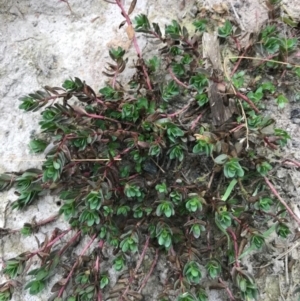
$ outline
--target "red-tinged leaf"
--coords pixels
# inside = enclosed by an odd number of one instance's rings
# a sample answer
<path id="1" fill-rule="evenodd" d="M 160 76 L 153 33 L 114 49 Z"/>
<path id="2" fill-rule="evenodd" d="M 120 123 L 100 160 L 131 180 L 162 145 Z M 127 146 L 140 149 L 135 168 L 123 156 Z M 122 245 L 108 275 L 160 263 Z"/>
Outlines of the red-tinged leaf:
<path id="1" fill-rule="evenodd" d="M 119 29 L 123 27 L 126 23 L 126 20 L 125 20 L 121 22 L 119 26 Z"/>
<path id="2" fill-rule="evenodd" d="M 143 141 L 138 141 L 138 143 L 137 143 L 139 147 L 144 148 L 149 148 L 150 146 L 151 145 L 147 142 Z"/>
<path id="3" fill-rule="evenodd" d="M 56 282 L 53 286 L 51 290 L 51 292 L 56 292 L 60 290 L 61 288 L 62 287 L 66 285 L 67 281 L 67 279 L 61 279 L 60 281 Z"/>
<path id="4" fill-rule="evenodd" d="M 133 11 L 135 8 L 137 1 L 138 0 L 133 0 L 131 3 L 130 7 L 128 11 L 128 15 L 130 15 Z"/>
<path id="5" fill-rule="evenodd" d="M 104 71 L 102 71 L 103 74 L 109 77 L 114 77 L 114 74 L 110 74 Z"/>
<path id="6" fill-rule="evenodd" d="M 74 111 L 80 115 L 87 115 L 87 112 L 81 107 L 73 105 L 75 106 L 71 107 L 75 110 Z"/>
<path id="7" fill-rule="evenodd" d="M 107 69 L 105 70 L 112 71 L 117 71 L 118 67 L 119 66 L 109 63 L 107 63 L 108 67 L 104 67 Z"/>

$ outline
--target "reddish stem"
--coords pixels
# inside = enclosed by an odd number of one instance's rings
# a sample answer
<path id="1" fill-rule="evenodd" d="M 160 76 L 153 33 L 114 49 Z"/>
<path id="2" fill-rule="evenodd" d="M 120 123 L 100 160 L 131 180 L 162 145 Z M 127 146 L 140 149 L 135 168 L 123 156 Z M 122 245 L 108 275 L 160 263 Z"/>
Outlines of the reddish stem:
<path id="1" fill-rule="evenodd" d="M 116 4 L 119 6 L 126 21 L 128 25 L 128 26 L 132 26 L 132 23 L 129 16 L 126 11 L 121 1 L 122 0 L 116 0 Z M 143 72 L 145 76 L 146 82 L 149 90 L 152 90 L 150 79 L 145 66 L 143 62 L 142 66 Z M 137 41 L 135 33 L 134 34 L 133 39 L 133 43 L 139 58 L 142 59 L 142 54 L 138 44 Z"/>
<path id="2" fill-rule="evenodd" d="M 79 260 L 77 260 L 73 266 L 64 283 L 64 284 L 61 288 L 57 297 L 58 298 L 60 298 L 62 295 L 65 288 L 73 274 L 79 262 Z M 79 257 L 80 259 L 83 256 L 95 239 L 97 235 L 95 234 L 94 234 L 91 240 L 86 246 L 80 254 Z"/>
<path id="3" fill-rule="evenodd" d="M 145 278 L 144 279 L 138 291 L 140 294 L 142 290 L 147 283 L 153 271 L 155 266 L 156 266 L 158 258 L 158 249 L 156 249 L 156 252 L 155 257 L 153 261 L 149 271 Z"/>
<path id="4" fill-rule="evenodd" d="M 286 159 L 282 162 L 283 164 L 287 162 L 288 163 L 290 163 L 296 166 L 296 167 L 300 167 L 300 162 L 295 161 L 295 160 L 290 159 Z"/>
<path id="5" fill-rule="evenodd" d="M 92 118 L 106 120 L 111 121 L 116 123 L 120 123 L 119 121 L 108 117 L 106 117 L 102 115 L 91 114 L 87 113 L 86 116 Z"/>
<path id="6" fill-rule="evenodd" d="M 267 62 L 271 59 L 278 56 L 278 53 L 270 55 L 269 56 L 262 60 L 261 61 L 260 63 L 255 66 L 255 70 L 256 69 L 261 65 L 265 63 L 267 60 Z"/>
<path id="7" fill-rule="evenodd" d="M 228 287 L 225 283 L 220 277 L 219 280 L 219 281 L 224 287 L 229 296 L 229 297 L 232 301 L 236 300 L 235 299 L 232 293 Z"/>
<path id="8" fill-rule="evenodd" d="M 167 117 L 175 117 L 175 116 L 180 114 L 186 110 L 187 110 L 190 105 L 191 104 L 187 104 L 187 105 L 183 107 L 183 108 L 173 113 L 169 114 L 163 114 L 160 116 Z"/>
<path id="9" fill-rule="evenodd" d="M 238 60 L 233 69 L 231 73 L 231 77 L 234 75 L 240 64 L 243 58 L 247 52 L 249 48 L 250 47 L 247 47 L 241 56 Z"/>
<path id="10" fill-rule="evenodd" d="M 237 240 L 236 234 L 235 234 L 232 229 L 228 228 L 227 231 L 232 236 L 234 243 L 235 260 L 235 265 L 236 267 L 240 267 L 240 265 L 238 259 L 238 252 L 239 254 Z"/>
<path id="11" fill-rule="evenodd" d="M 273 185 L 266 176 L 265 178 L 264 176 L 265 181 L 269 187 L 271 191 L 278 199 L 281 203 L 286 209 L 294 220 L 300 225 L 300 220 L 290 208 L 285 201 L 281 198 L 279 194 Z"/>
<path id="12" fill-rule="evenodd" d="M 242 50 L 241 49 L 241 45 L 239 41 L 236 37 L 232 36 L 233 39 L 236 45 L 238 51 Z"/>
<path id="13" fill-rule="evenodd" d="M 71 230 L 71 228 L 67 230 L 66 230 L 61 234 L 55 238 L 55 239 L 50 242 L 45 246 L 44 246 L 36 251 L 32 253 L 31 253 L 29 258 L 33 257 L 33 256 L 38 254 L 38 253 L 42 252 L 47 248 L 51 247 L 53 245 L 64 236 Z"/>
<path id="14" fill-rule="evenodd" d="M 81 231 L 78 231 L 68 242 L 63 248 L 63 249 L 60 250 L 59 255 L 60 256 L 73 244 L 80 235 L 81 233 Z"/>
<path id="15" fill-rule="evenodd" d="M 180 81 L 175 75 L 171 69 L 170 67 L 168 70 L 168 71 L 170 74 L 173 80 L 179 85 L 187 89 L 189 89 L 189 87 Z"/>
<path id="16" fill-rule="evenodd" d="M 235 95 L 248 103 L 253 110 L 257 113 L 261 113 L 260 112 L 258 109 L 250 99 L 245 95 L 237 91 Z"/>
<path id="17" fill-rule="evenodd" d="M 270 141 L 267 137 L 264 137 L 264 140 L 267 145 L 272 149 L 277 150 L 277 146 Z"/>
<path id="18" fill-rule="evenodd" d="M 34 222 L 33 225 L 36 227 L 44 226 L 45 225 L 52 222 L 53 221 L 55 221 L 59 216 L 59 214 L 52 216 L 44 220 L 42 220 L 38 222 Z M 21 231 L 23 229 L 22 228 L 18 229 L 10 230 L 8 234 L 13 234 Z"/>
<path id="19" fill-rule="evenodd" d="M 140 256 L 139 261 L 138 261 L 135 269 L 132 275 L 129 280 L 128 285 L 123 293 L 120 297 L 119 300 L 122 300 L 123 298 L 127 293 L 130 287 L 130 285 L 134 279 L 134 278 L 140 267 L 143 261 L 147 250 L 149 245 L 150 236 L 147 236 L 147 238 L 142 252 Z"/>
<path id="20" fill-rule="evenodd" d="M 199 121 L 200 120 L 207 110 L 206 108 L 196 119 L 197 120 L 194 120 L 191 126 L 191 130 L 193 130 L 196 126 Z"/>
<path id="21" fill-rule="evenodd" d="M 59 0 L 62 2 L 66 3 L 71 13 L 73 14 L 73 12 L 69 3 L 67 0 Z"/>

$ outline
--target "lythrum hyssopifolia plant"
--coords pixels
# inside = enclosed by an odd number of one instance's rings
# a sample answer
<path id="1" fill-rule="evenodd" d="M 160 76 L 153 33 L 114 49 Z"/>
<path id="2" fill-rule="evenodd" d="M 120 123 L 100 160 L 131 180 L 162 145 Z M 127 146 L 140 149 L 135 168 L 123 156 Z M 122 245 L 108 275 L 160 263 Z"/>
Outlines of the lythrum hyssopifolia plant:
<path id="1" fill-rule="evenodd" d="M 244 102 L 242 110 L 221 126 L 214 126 L 211 121 L 208 88 L 214 78 L 203 72 L 204 64 L 199 48 L 201 36 L 207 22 L 194 22 L 196 35 L 191 37 L 186 29 L 174 20 L 165 27 L 164 35 L 157 23 L 150 23 L 146 15 L 137 15 L 132 22 L 129 16 L 136 5 L 134 0 L 127 13 L 120 0 L 115 1 L 121 10 L 129 29 L 158 40 L 163 46 L 157 55 L 144 59 L 136 41 L 134 43 L 137 54 L 134 76 L 123 86 L 117 76 L 127 68 L 126 52 L 121 48 L 109 49 L 110 60 L 104 73 L 111 80 L 96 92 L 82 80 L 76 77 L 65 80 L 61 87 L 48 87 L 21 97 L 20 109 L 27 112 L 41 111 L 40 134 L 30 142 L 31 152 L 45 154 L 45 159 L 39 168 L 0 175 L 0 190 L 15 188 L 18 197 L 12 205 L 15 210 L 25 210 L 38 201 L 43 201 L 42 197 L 47 191 L 58 196 L 62 203 L 57 215 L 43 221 L 26 222 L 21 230 L 2 229 L 1 236 L 10 235 L 18 231 L 27 236 L 37 232 L 44 224 L 54 222 L 59 215 L 69 223 L 69 229 L 55 229 L 46 241 L 36 250 L 27 251 L 13 258 L 5 258 L 4 274 L 11 279 L 1 285 L 0 300 L 5 301 L 11 298 L 18 279 L 26 274 L 32 277 L 24 286 L 32 294 L 39 294 L 47 285 L 49 280 L 60 270 L 62 278 L 52 286 L 53 300 L 101 300 L 112 291 L 113 296 L 126 300 L 141 300 L 142 289 L 155 271 L 158 258 L 169 258 L 172 264 L 163 290 L 157 299 L 168 300 L 175 294 L 177 300 L 208 300 L 204 276 L 211 278 L 212 287 L 224 288 L 231 297 L 235 295 L 244 300 L 256 299 L 258 291 L 253 277 L 240 261 L 249 251 L 263 248 L 267 236 L 273 231 L 285 239 L 290 232 L 286 210 L 295 218 L 289 208 L 275 199 L 278 195 L 268 176 L 272 171 L 272 151 L 285 145 L 289 137 L 285 130 L 273 129 L 274 121 L 261 115 L 257 108 L 262 100 L 263 93 L 249 94 L 256 103 Z M 276 40 L 266 31 L 261 38 L 263 46 L 271 53 L 286 46 L 289 52 L 293 47 Z M 124 289 L 111 290 L 108 263 L 118 272 L 125 271 Z M 61 264 L 70 251 L 84 237 L 90 238 L 80 254 L 71 259 L 71 265 Z M 153 261 L 141 278 L 136 276 L 147 252 L 152 252 Z M 236 90 L 244 87 L 245 70 L 240 70 L 231 78 Z M 218 32 L 223 39 L 231 38 L 232 26 L 228 21 Z M 105 258 L 102 247 L 112 248 L 113 258 Z M 31 266 L 33 256 L 37 258 L 40 265 L 33 270 Z M 64 245 L 60 240 L 68 234 L 72 236 Z M 223 83 L 230 79 L 219 78 Z M 80 104 L 74 106 L 74 98 Z"/>

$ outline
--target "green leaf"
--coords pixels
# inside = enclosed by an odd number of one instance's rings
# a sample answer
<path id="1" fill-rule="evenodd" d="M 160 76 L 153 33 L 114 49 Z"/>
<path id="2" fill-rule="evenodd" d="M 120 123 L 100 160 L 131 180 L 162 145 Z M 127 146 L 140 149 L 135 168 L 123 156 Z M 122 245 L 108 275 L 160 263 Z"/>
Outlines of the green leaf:
<path id="1" fill-rule="evenodd" d="M 148 19 L 146 15 L 142 14 L 140 14 L 136 16 L 133 21 L 134 28 L 136 32 L 142 32 L 149 33 L 151 29 L 151 26 Z"/>
<path id="2" fill-rule="evenodd" d="M 31 152 L 35 153 L 39 153 L 44 151 L 48 144 L 45 140 L 39 139 L 34 139 L 30 141 L 29 145 Z"/>
<path id="3" fill-rule="evenodd" d="M 150 72 L 157 72 L 159 68 L 161 63 L 160 59 L 156 56 L 155 56 L 147 61 L 146 62 L 147 67 L 149 68 Z"/>
<path id="4" fill-rule="evenodd" d="M 263 245 L 265 241 L 264 242 L 264 237 L 260 235 L 253 235 L 251 239 L 251 245 L 255 246 L 257 248 L 255 249 L 260 249 Z"/>
<path id="5" fill-rule="evenodd" d="M 174 63 L 172 66 L 173 73 L 178 77 L 180 78 L 181 77 L 185 75 L 185 69 L 183 64 L 178 63 Z"/>
<path id="6" fill-rule="evenodd" d="M 197 301 L 208 301 L 208 296 L 205 290 L 203 289 L 199 289 L 196 294 L 196 295 L 198 299 Z"/>
<path id="7" fill-rule="evenodd" d="M 218 276 L 221 272 L 221 267 L 220 263 L 216 260 L 215 259 L 211 259 L 206 265 L 206 268 L 210 277 L 213 279 L 217 277 L 218 277 Z"/>
<path id="8" fill-rule="evenodd" d="M 115 90 L 115 89 L 108 85 L 103 88 L 102 87 L 99 91 L 103 96 L 106 99 L 104 100 L 112 101 L 116 101 L 121 99 L 122 95 L 122 93 Z"/>
<path id="9" fill-rule="evenodd" d="M 208 80 L 206 76 L 206 75 L 200 73 L 196 75 L 191 77 L 189 82 L 191 86 L 195 88 L 200 94 L 203 93 L 204 89 L 208 86 Z"/>
<path id="10" fill-rule="evenodd" d="M 158 206 L 156 210 L 156 214 L 157 216 L 161 216 L 163 214 L 168 218 L 175 214 L 175 211 L 172 202 L 168 201 L 162 201 Z"/>
<path id="11" fill-rule="evenodd" d="M 226 20 L 224 25 L 222 26 L 224 27 L 219 27 L 218 29 L 218 33 L 219 37 L 225 38 L 232 34 L 232 31 L 233 29 L 231 24 L 230 21 Z"/>
<path id="12" fill-rule="evenodd" d="M 276 104 L 277 103 L 279 108 L 282 109 L 285 107 L 288 102 L 288 100 L 285 96 L 281 94 L 281 95 L 278 96 L 276 100 Z"/>
<path id="13" fill-rule="evenodd" d="M 165 182 L 161 184 L 157 184 L 155 187 L 156 190 L 160 193 L 167 193 L 167 187 Z"/>
<path id="14" fill-rule="evenodd" d="M 124 48 L 123 50 L 119 45 L 119 47 L 115 49 L 116 48 L 112 48 L 109 50 L 109 54 L 111 58 L 115 61 L 119 61 L 117 60 L 120 59 L 124 56 L 125 52 Z"/>
<path id="15" fill-rule="evenodd" d="M 235 179 L 233 179 L 228 186 L 225 193 L 221 199 L 222 201 L 226 201 L 230 195 L 231 193 L 238 181 Z"/>
<path id="16" fill-rule="evenodd" d="M 201 271 L 200 265 L 195 261 L 188 261 L 185 265 L 183 271 L 183 273 L 189 283 L 193 284 L 197 284 L 199 283 L 202 276 Z"/>
<path id="17" fill-rule="evenodd" d="M 237 158 L 231 158 L 230 160 L 225 163 L 224 168 L 224 174 L 226 178 L 241 177 L 245 176 L 244 175 L 244 171 L 242 167 L 240 165 Z"/>
<path id="18" fill-rule="evenodd" d="M 190 194 L 189 198 L 187 200 L 186 205 L 186 209 L 190 212 L 196 212 L 198 210 L 202 210 L 202 205 L 203 199 L 201 198 L 196 194 Z"/>
<path id="19" fill-rule="evenodd" d="M 171 160 L 174 159 L 178 159 L 180 162 L 183 161 L 184 157 L 183 150 L 181 146 L 180 145 L 176 145 L 172 147 L 169 152 L 169 156 Z"/>
<path id="20" fill-rule="evenodd" d="M 178 127 L 175 125 L 170 123 L 166 123 L 167 131 L 168 138 L 173 142 L 177 141 L 176 140 L 176 138 L 184 136 L 184 132 Z"/>
<path id="21" fill-rule="evenodd" d="M 289 228 L 286 224 L 282 223 L 278 223 L 276 227 L 276 231 L 277 235 L 283 238 L 287 238 L 287 237 L 291 232 Z"/>
<path id="22" fill-rule="evenodd" d="M 276 37 L 268 37 L 264 40 L 263 45 L 265 49 L 266 49 L 268 53 L 273 54 L 279 51 L 281 43 L 280 39 Z"/>
<path id="23" fill-rule="evenodd" d="M 194 237 L 194 238 L 198 239 L 201 235 L 201 232 L 205 231 L 205 227 L 199 224 L 196 224 L 192 225 L 192 226 L 190 230 L 190 233 L 192 233 Z"/>
<path id="24" fill-rule="evenodd" d="M 266 176 L 269 171 L 272 170 L 272 166 L 267 162 L 265 161 L 261 163 L 256 166 L 256 170 L 263 176 Z"/>
<path id="25" fill-rule="evenodd" d="M 179 88 L 175 82 L 176 81 L 170 81 L 167 85 L 163 87 L 162 94 L 162 99 L 167 102 L 179 94 Z"/>
<path id="26" fill-rule="evenodd" d="M 229 212 L 225 211 L 220 211 L 222 212 L 216 212 L 216 219 L 219 223 L 220 226 L 224 229 L 226 229 L 231 226 L 232 220 Z"/>
<path id="27" fill-rule="evenodd" d="M 241 71 L 236 73 L 235 73 L 232 78 L 232 81 L 236 89 L 240 89 L 243 86 L 244 82 L 245 71 Z"/>
<path id="28" fill-rule="evenodd" d="M 120 271 L 124 268 L 125 264 L 125 262 L 124 258 L 120 255 L 116 257 L 113 261 L 113 266 L 116 271 Z"/>
<path id="29" fill-rule="evenodd" d="M 228 158 L 229 157 L 225 154 L 222 154 L 220 155 L 214 159 L 215 163 L 221 165 L 225 164 L 227 162 Z"/>
<path id="30" fill-rule="evenodd" d="M 106 275 L 101 275 L 100 282 L 100 288 L 102 289 L 108 285 L 109 283 L 109 277 Z"/>
<path id="31" fill-rule="evenodd" d="M 180 39 L 181 35 L 181 27 L 176 20 L 172 20 L 172 24 L 170 25 L 166 25 L 165 30 L 165 34 L 173 39 Z"/>
<path id="32" fill-rule="evenodd" d="M 77 87 L 76 83 L 71 79 L 69 80 L 68 78 L 67 81 L 66 79 L 62 85 L 62 87 L 66 89 L 67 90 L 75 90 Z"/>
<path id="33" fill-rule="evenodd" d="M 32 295 L 36 295 L 40 293 L 45 287 L 45 283 L 42 281 L 37 281 L 36 280 L 29 282 L 25 287 L 25 289 L 29 289 L 29 293 Z"/>
<path id="34" fill-rule="evenodd" d="M 286 53 L 289 52 L 293 51 L 296 47 L 298 43 L 298 42 L 297 38 L 291 38 L 287 39 L 281 39 L 281 43 L 280 48 L 281 51 Z"/>
<path id="35" fill-rule="evenodd" d="M 209 101 L 208 95 L 205 93 L 199 93 L 201 94 L 197 94 L 195 97 L 195 101 L 196 100 L 199 106 L 200 107 L 201 107 L 208 103 Z"/>
<path id="36" fill-rule="evenodd" d="M 206 31 L 207 20 L 205 19 L 201 19 L 194 21 L 192 24 L 195 26 L 196 30 L 197 31 L 202 32 Z"/>
<path id="37" fill-rule="evenodd" d="M 205 140 L 198 140 L 194 147 L 193 148 L 193 153 L 202 155 L 203 154 L 207 155 L 205 156 L 210 156 L 213 150 L 213 145 L 207 141 Z"/>

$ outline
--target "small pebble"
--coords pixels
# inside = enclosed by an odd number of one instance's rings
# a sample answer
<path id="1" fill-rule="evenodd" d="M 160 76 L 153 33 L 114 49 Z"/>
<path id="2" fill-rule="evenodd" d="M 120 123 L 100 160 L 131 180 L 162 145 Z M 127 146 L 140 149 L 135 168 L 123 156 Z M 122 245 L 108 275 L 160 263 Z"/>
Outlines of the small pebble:
<path id="1" fill-rule="evenodd" d="M 294 109 L 293 109 L 290 114 L 290 118 L 292 119 L 296 118 L 300 118 L 300 109 L 298 108 Z"/>

